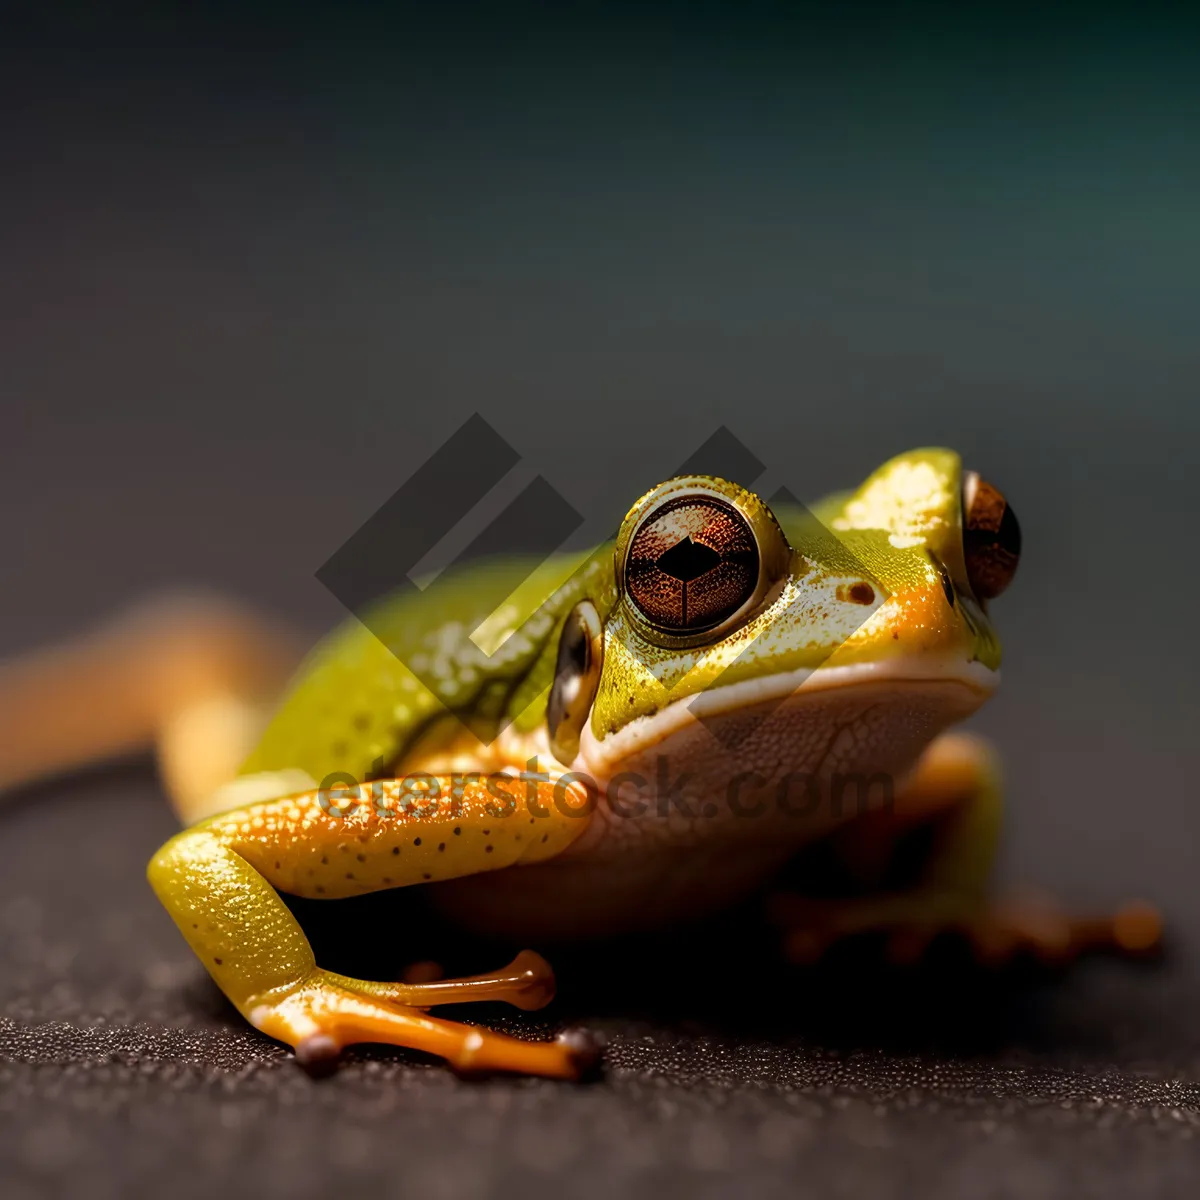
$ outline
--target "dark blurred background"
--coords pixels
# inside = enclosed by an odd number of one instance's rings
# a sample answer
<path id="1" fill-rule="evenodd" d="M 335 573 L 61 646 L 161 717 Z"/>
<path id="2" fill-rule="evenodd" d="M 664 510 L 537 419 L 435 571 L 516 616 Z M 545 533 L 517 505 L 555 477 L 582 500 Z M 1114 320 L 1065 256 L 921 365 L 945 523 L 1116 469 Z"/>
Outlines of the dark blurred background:
<path id="1" fill-rule="evenodd" d="M 1080 1106 L 1110 1068 L 1175 1086 L 1200 1078 L 1200 906 L 1193 621 L 1200 314 L 1200 46 L 1190 21 L 1099 9 L 1052 19 L 1035 9 L 949 20 L 854 6 L 816 21 L 788 7 L 439 6 L 137 7 L 121 18 L 83 5 L 13 7 L 0 46 L 0 503 L 4 526 L 0 656 L 58 638 L 155 590 L 188 582 L 227 591 L 319 631 L 344 615 L 313 572 L 470 413 L 479 411 L 584 514 L 614 514 L 724 423 L 802 498 L 854 483 L 881 460 L 916 444 L 947 443 L 1007 492 L 1023 522 L 1026 549 L 1017 585 L 994 608 L 1007 651 L 1004 691 L 976 721 L 1006 752 L 1012 816 L 1003 869 L 1089 905 L 1145 894 L 1167 910 L 1177 954 L 1157 976 L 1102 966 L 1054 991 L 1036 1036 L 1018 1036 L 987 1070 L 1032 1053 L 1051 1072 L 1085 1057 Z M 13 1152 L 26 1188 L 105 1189 L 106 1119 L 137 1131 L 136 1097 L 78 1133 L 62 1065 L 92 1025 L 133 1030 L 176 1090 L 231 1087 L 205 1073 L 208 1042 L 175 1057 L 159 1027 L 200 1022 L 240 1073 L 288 1071 L 218 1008 L 141 881 L 141 862 L 171 827 L 145 766 L 29 793 L 3 817 L 0 917 L 6 931 L 9 1085 L 30 1115 Z M 705 1164 L 731 1083 L 658 1097 L 690 1117 L 648 1109 L 630 1135 L 651 1168 L 718 1190 L 731 1163 L 765 1191 L 795 1182 L 822 1121 L 780 1105 Z M 895 1163 L 968 1162 L 939 1177 L 947 1195 L 985 1193 L 997 1178 L 1034 1195 L 1084 1169 L 1075 1126 L 1041 1144 L 1026 1128 L 1004 1154 L 971 1133 L 924 1154 L 919 1130 L 868 1179 L 838 1175 L 834 1148 L 824 1191 L 900 1188 Z M 1174 1117 L 1139 1125 L 1150 1101 L 1116 1109 L 1144 1156 L 1101 1129 L 1087 1151 L 1098 1178 L 1163 1194 L 1181 1180 L 1200 1106 L 1193 1084 Z M 436 1194 L 482 1194 L 506 1175 L 503 1130 L 446 1175 L 426 1150 L 416 1180 Z M 860 1124 L 836 1131 L 848 1157 L 899 1136 L 851 1075 L 843 1091 Z M 584 1140 L 558 1165 L 612 1185 L 621 1156 Z M 331 1158 L 353 1179 L 378 1152 L 360 1121 Z M 244 1100 L 198 1158 L 238 1168 L 232 1140 Z M 447 1081 L 421 1103 L 489 1104 Z M 569 1107 L 516 1083 L 499 1095 Z M 287 1074 L 284 1095 L 302 1106 L 318 1102 Z M 398 1067 L 378 1089 L 414 1088 Z M 605 1120 L 632 1122 L 619 1093 Z M 261 1106 L 273 1085 L 246 1083 Z"/>

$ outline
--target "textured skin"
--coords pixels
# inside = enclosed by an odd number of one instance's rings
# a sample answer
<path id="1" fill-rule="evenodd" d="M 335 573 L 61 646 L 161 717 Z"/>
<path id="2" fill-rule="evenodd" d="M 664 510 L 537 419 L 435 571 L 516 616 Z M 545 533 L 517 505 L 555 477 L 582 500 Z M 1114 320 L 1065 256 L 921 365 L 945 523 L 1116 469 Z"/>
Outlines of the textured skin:
<path id="1" fill-rule="evenodd" d="M 551 786 L 540 785 L 541 802 L 527 803 L 524 783 L 496 779 L 488 782 L 465 781 L 457 793 L 413 795 L 394 779 L 330 795 L 309 793 L 263 802 L 217 816 L 193 829 L 230 846 L 276 888 L 300 897 L 336 899 L 403 884 L 443 880 L 470 873 L 535 862 L 562 852 L 581 831 L 581 822 L 568 815 L 573 808 L 556 804 Z M 573 807 L 582 802 L 572 795 Z"/>
<path id="2" fill-rule="evenodd" d="M 843 802 L 834 802 L 832 779 L 843 768 L 865 780 L 877 775 L 900 777 L 945 724 L 975 707 L 979 699 L 960 685 L 931 682 L 924 685 L 906 684 L 900 697 L 889 687 L 865 684 L 817 697 L 802 691 L 766 713 L 747 707 L 724 728 L 737 745 L 736 757 L 704 728 L 692 725 L 669 741 L 623 759 L 623 771 L 644 781 L 624 784 L 616 797 L 597 804 L 586 831 L 561 856 L 517 872 L 463 878 L 438 889 L 439 903 L 462 927 L 523 938 L 535 945 L 665 926 L 709 916 L 769 881 L 798 849 L 824 835 L 863 803 L 881 804 L 880 789 L 848 792 Z M 784 774 L 809 769 L 819 781 L 819 803 L 784 778 Z M 723 776 L 748 764 L 757 769 L 732 799 Z M 983 848 L 985 871 L 995 844 Z"/>
<path id="3" fill-rule="evenodd" d="M 320 969 L 305 933 L 275 889 L 286 887 L 292 895 L 336 899 L 537 861 L 560 852 L 576 835 L 581 824 L 570 817 L 576 806 L 547 783 L 527 785 L 515 779 L 464 780 L 459 788 L 448 779 L 415 793 L 397 781 L 266 801 L 225 813 L 176 835 L 155 855 L 148 869 L 149 880 L 188 943 L 226 996 L 255 1027 L 294 1046 L 300 1059 L 329 1064 L 343 1045 L 358 1042 L 388 1042 L 437 1052 L 461 1067 L 480 1064 L 574 1079 L 579 1065 L 570 1046 L 524 1046 L 419 1012 L 432 1001 L 385 983 L 365 983 Z M 535 1007 L 551 999 L 553 984 L 540 988 Z"/>
<path id="4" fill-rule="evenodd" d="M 241 773 L 300 769 L 318 783 L 339 772 L 362 782 L 383 775 L 445 711 L 467 715 L 485 735 L 502 712 L 521 716 L 519 729 L 540 723 L 552 674 L 557 636 L 566 613 L 581 596 L 590 595 L 598 605 L 611 604 L 611 554 L 603 550 L 584 560 L 555 557 L 531 573 L 528 561 L 494 562 L 463 567 L 449 585 L 407 592 L 398 599 L 384 600 L 361 620 L 352 619 L 316 647 Z M 469 637 L 490 614 L 488 598 L 497 591 L 511 597 L 489 625 L 486 650 Z"/>
<path id="5" fill-rule="evenodd" d="M 243 1015 L 297 1047 L 337 1009 L 346 1017 L 338 1043 L 398 1039 L 397 1018 L 383 1009 L 364 1016 L 354 996 L 326 993 L 310 947 L 275 891 L 329 899 L 483 874 L 485 886 L 449 890 L 450 908 L 470 927 L 533 938 L 593 937 L 671 925 L 739 903 L 777 874 L 796 850 L 854 816 L 834 802 L 840 771 L 902 782 L 927 744 L 948 724 L 974 710 L 989 691 L 940 676 L 972 666 L 993 647 L 948 576 L 949 543 L 960 536 L 960 461 L 950 450 L 916 450 L 889 461 L 828 518 L 845 542 L 798 509 L 783 518 L 788 537 L 758 496 L 708 475 L 680 477 L 649 491 L 628 512 L 614 546 L 530 571 L 527 563 L 486 563 L 387 599 L 326 641 L 309 660 L 237 781 L 210 808 L 225 815 L 174 838 L 150 864 L 149 879 L 198 956 Z M 543 752 L 546 697 L 564 617 L 581 598 L 590 601 L 604 622 L 591 715 L 572 768 L 585 770 L 607 798 L 611 779 L 634 780 L 643 816 L 614 822 L 555 812 L 539 838 L 524 824 L 487 816 L 490 784 L 470 784 L 461 825 L 434 800 L 428 846 L 408 829 L 417 816 L 408 784 L 386 783 L 353 801 L 355 812 L 330 812 L 328 789 L 426 772 L 453 789 L 451 773 L 519 769 Z M 695 638 L 664 637 L 647 620 L 622 579 L 628 550 L 645 517 L 702 494 L 715 498 L 756 543 L 755 568 L 742 594 L 745 616 Z M 771 820 L 744 821 L 734 802 L 724 821 L 675 820 L 662 777 L 672 770 L 680 793 L 708 818 L 748 775 L 773 793 L 801 772 L 813 780 L 818 804 L 802 820 L 776 809 Z M 739 696 L 721 724 L 745 726 L 729 744 L 694 723 L 671 733 L 681 702 L 697 693 L 718 700 Z M 797 690 L 797 677 L 828 663 L 822 679 L 854 678 L 854 686 Z M 778 713 L 738 685 L 781 685 Z M 499 729 L 514 721 L 531 735 L 500 749 Z M 244 785 L 262 785 L 259 802 L 246 804 Z M 866 664 L 871 679 L 838 675 Z M 495 868 L 518 864 L 529 869 L 497 877 Z M 574 851 L 539 871 L 532 863 Z M 899 682 L 879 677 L 900 667 Z M 394 1037 L 377 1037 L 389 1020 Z M 297 796 L 297 777 L 312 785 Z"/>
<path id="6" fill-rule="evenodd" d="M 687 649 L 660 646 L 643 635 L 624 604 L 615 609 L 614 550 L 608 544 L 585 556 L 552 559 L 531 573 L 528 562 L 473 564 L 424 591 L 410 590 L 345 624 L 312 653 L 242 773 L 300 769 L 317 784 L 337 772 L 361 782 L 393 772 L 420 738 L 423 748 L 447 709 L 488 737 L 501 713 L 527 731 L 542 723 L 561 621 L 579 598 L 590 598 L 607 622 L 604 678 L 592 712 L 592 731 L 601 738 L 675 700 L 705 690 L 720 674 L 722 683 L 822 665 L 949 654 L 998 666 L 1000 647 L 984 615 L 964 600 L 950 607 L 926 548 L 937 554 L 965 590 L 958 540 L 961 461 L 953 451 L 924 448 L 897 457 L 872 474 L 854 494 L 825 501 L 814 510 L 839 536 L 787 508 L 775 514 L 794 550 L 779 565 L 785 580 L 777 595 L 752 621 L 712 645 Z M 632 507 L 614 549 L 619 561 L 642 506 L 662 498 L 655 488 Z M 511 594 L 497 615 L 489 614 L 494 594 Z M 752 509 L 762 509 L 761 500 L 732 486 Z M 864 609 L 854 585 L 865 585 L 872 607 Z M 470 637 L 490 617 L 476 642 Z M 755 519 L 773 525 L 768 514 Z"/>

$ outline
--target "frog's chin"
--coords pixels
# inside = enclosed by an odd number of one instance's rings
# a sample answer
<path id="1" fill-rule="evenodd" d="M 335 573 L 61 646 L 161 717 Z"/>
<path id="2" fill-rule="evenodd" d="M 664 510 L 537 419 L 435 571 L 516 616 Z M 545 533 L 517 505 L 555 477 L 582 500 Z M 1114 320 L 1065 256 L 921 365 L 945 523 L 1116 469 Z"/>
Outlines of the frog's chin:
<path id="1" fill-rule="evenodd" d="M 796 851 L 854 817 L 891 805 L 924 749 L 946 726 L 975 710 L 996 686 L 996 674 L 975 664 L 845 666 L 763 678 L 708 691 L 631 723 L 601 743 L 585 729 L 578 754 L 568 767 L 593 798 L 570 813 L 587 816 L 577 837 L 557 857 L 510 872 L 483 873 L 447 883 L 439 898 L 457 918 L 511 937 L 518 928 L 526 938 L 603 936 L 697 918 L 742 900 L 780 871 Z M 543 728 L 506 751 L 515 763 L 548 752 Z"/>
<path id="2" fill-rule="evenodd" d="M 999 672 L 980 663 L 957 660 L 887 661 L 805 669 L 742 681 L 679 699 L 655 714 L 634 719 L 617 732 L 598 740 L 588 725 L 583 732 L 578 757 L 572 767 L 600 780 L 610 779 L 633 763 L 694 746 L 701 728 L 713 744 L 724 744 L 743 762 L 748 745 L 763 740 L 780 766 L 799 770 L 811 767 L 811 746 L 798 756 L 806 761 L 790 762 L 789 745 L 802 746 L 812 726 L 825 724 L 831 715 L 882 709 L 883 725 L 896 727 L 898 741 L 909 741 L 913 734 L 924 744 L 949 723 L 960 720 L 981 706 L 999 685 Z"/>

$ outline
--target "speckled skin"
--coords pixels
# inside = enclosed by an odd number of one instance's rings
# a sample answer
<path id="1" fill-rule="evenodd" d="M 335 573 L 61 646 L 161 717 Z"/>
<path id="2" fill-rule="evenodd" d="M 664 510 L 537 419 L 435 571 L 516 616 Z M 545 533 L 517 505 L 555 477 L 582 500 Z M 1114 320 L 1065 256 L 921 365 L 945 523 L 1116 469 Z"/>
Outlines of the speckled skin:
<path id="1" fill-rule="evenodd" d="M 516 730 L 534 729 L 545 717 L 545 693 L 551 682 L 557 637 L 564 615 L 579 598 L 589 595 L 607 610 L 614 600 L 610 547 L 585 558 L 554 558 L 533 569 L 528 561 L 489 562 L 462 569 L 454 586 L 383 601 L 361 621 L 352 620 L 335 632 L 311 654 L 261 740 L 242 768 L 242 775 L 300 768 L 317 783 L 338 772 L 363 782 L 395 771 L 423 736 L 427 747 L 439 724 L 453 738 L 462 727 L 445 719 L 451 713 L 483 732 L 494 729 L 501 716 L 514 717 Z M 511 593 L 499 612 L 492 615 L 479 599 L 497 592 Z M 487 619 L 483 648 L 469 636 Z"/>
<path id="2" fill-rule="evenodd" d="M 580 598 L 590 598 L 607 622 L 604 676 L 590 722 L 597 738 L 612 735 L 637 717 L 654 714 L 674 700 L 703 691 L 720 672 L 724 683 L 818 666 L 947 653 L 998 668 L 1000 645 L 984 613 L 972 602 L 962 563 L 959 494 L 961 462 L 953 451 L 930 449 L 899 456 L 874 473 L 855 494 L 822 501 L 813 511 L 822 525 L 791 509 L 775 513 L 791 548 L 783 585 L 755 619 L 712 645 L 667 648 L 647 638 L 618 599 L 614 565 L 624 544 L 606 545 L 586 557 L 552 559 L 531 572 L 528 562 L 489 563 L 463 568 L 458 586 L 384 601 L 362 621 L 349 621 L 314 652 L 241 773 L 299 769 L 318 782 L 340 771 L 360 781 L 403 770 L 406 754 L 439 723 L 454 737 L 456 726 L 442 719 L 450 711 L 483 731 L 504 714 L 523 732 L 542 724 L 563 617 Z M 898 599 L 878 620 L 864 623 L 863 606 L 848 595 L 857 581 Z M 931 551 L 951 571 L 961 602 L 949 606 Z M 494 594 L 496 579 L 512 591 L 501 611 L 491 614 L 478 598 Z M 636 517 L 660 489 L 641 497 L 622 526 L 625 540 Z M 469 636 L 486 621 L 483 649 Z M 733 488 L 743 502 L 762 503 L 750 493 Z"/>
<path id="3" fill-rule="evenodd" d="M 150 865 L 151 882 L 198 955 L 239 1009 L 260 1028 L 305 1050 L 357 1040 L 390 1040 L 434 1050 L 456 1062 L 572 1076 L 580 1066 L 569 1046 L 529 1048 L 420 1017 L 412 990 L 331 976 L 317 968 L 306 940 L 273 889 L 332 898 L 387 887 L 429 883 L 465 922 L 564 936 L 604 933 L 702 912 L 745 894 L 776 871 L 797 848 L 842 822 L 842 813 L 736 822 L 711 803 L 747 772 L 771 790 L 791 771 L 810 770 L 823 788 L 835 770 L 866 770 L 904 779 L 937 733 L 985 699 L 1000 657 L 998 643 L 966 580 L 961 550 L 960 461 L 951 451 L 921 449 L 884 464 L 857 492 L 819 505 L 817 523 L 802 511 L 772 514 L 757 497 L 721 480 L 672 480 L 635 503 L 615 543 L 581 558 L 552 560 L 530 574 L 526 563 L 491 563 L 463 570 L 455 587 L 408 593 L 334 634 L 308 661 L 237 779 L 210 799 L 212 817 L 173 839 Z M 743 619 L 703 638 L 663 639 L 649 630 L 620 587 L 622 552 L 640 518 L 667 490 L 715 488 L 750 519 L 765 553 L 763 590 Z M 560 630 L 572 607 L 586 599 L 603 621 L 602 664 L 573 762 L 555 762 L 545 722 Z M 642 771 L 633 795 L 649 802 L 635 819 L 615 819 L 613 805 L 584 804 L 563 769 L 585 773 L 600 794 L 625 770 Z M 698 697 L 718 722 L 752 730 L 738 753 L 715 752 L 685 705 Z M 455 772 L 519 772 L 529 767 L 546 782 L 463 783 Z M 650 794 L 663 762 L 684 776 L 674 808 Z M 967 849 L 973 877 L 985 875 L 995 822 L 988 816 L 978 850 Z M 398 781 L 427 772 L 440 799 L 422 798 Z M 510 599 L 492 614 L 484 603 L 498 585 Z M 497 817 L 497 794 L 508 796 L 517 810 Z"/>
<path id="4" fill-rule="evenodd" d="M 416 791 L 395 780 L 381 780 L 372 785 L 278 798 L 220 814 L 197 827 L 233 849 L 274 887 L 297 896 L 336 899 L 395 886 L 402 881 L 432 882 L 473 872 L 481 859 L 494 869 L 533 863 L 559 854 L 582 830 L 573 813 L 587 801 L 565 789 L 556 797 L 551 785 L 496 778 L 483 782 L 465 781 L 457 793 L 435 796 L 428 790 Z M 524 791 L 528 785 L 541 802 L 530 803 Z"/>

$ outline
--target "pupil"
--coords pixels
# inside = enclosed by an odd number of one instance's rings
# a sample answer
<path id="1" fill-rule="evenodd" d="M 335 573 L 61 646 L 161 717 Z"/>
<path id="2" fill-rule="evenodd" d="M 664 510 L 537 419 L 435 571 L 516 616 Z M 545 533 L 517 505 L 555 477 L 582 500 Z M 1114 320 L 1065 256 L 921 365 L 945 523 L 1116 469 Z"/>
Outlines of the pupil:
<path id="1" fill-rule="evenodd" d="M 700 577 L 715 567 L 721 560 L 721 556 L 718 552 L 688 536 L 661 555 L 656 561 L 656 566 L 668 575 L 684 583 Z"/>
<path id="2" fill-rule="evenodd" d="M 1021 535 L 1020 528 L 1012 508 L 1006 504 L 1004 513 L 996 539 L 1000 546 L 1014 556 L 1019 556 L 1021 548 Z"/>

